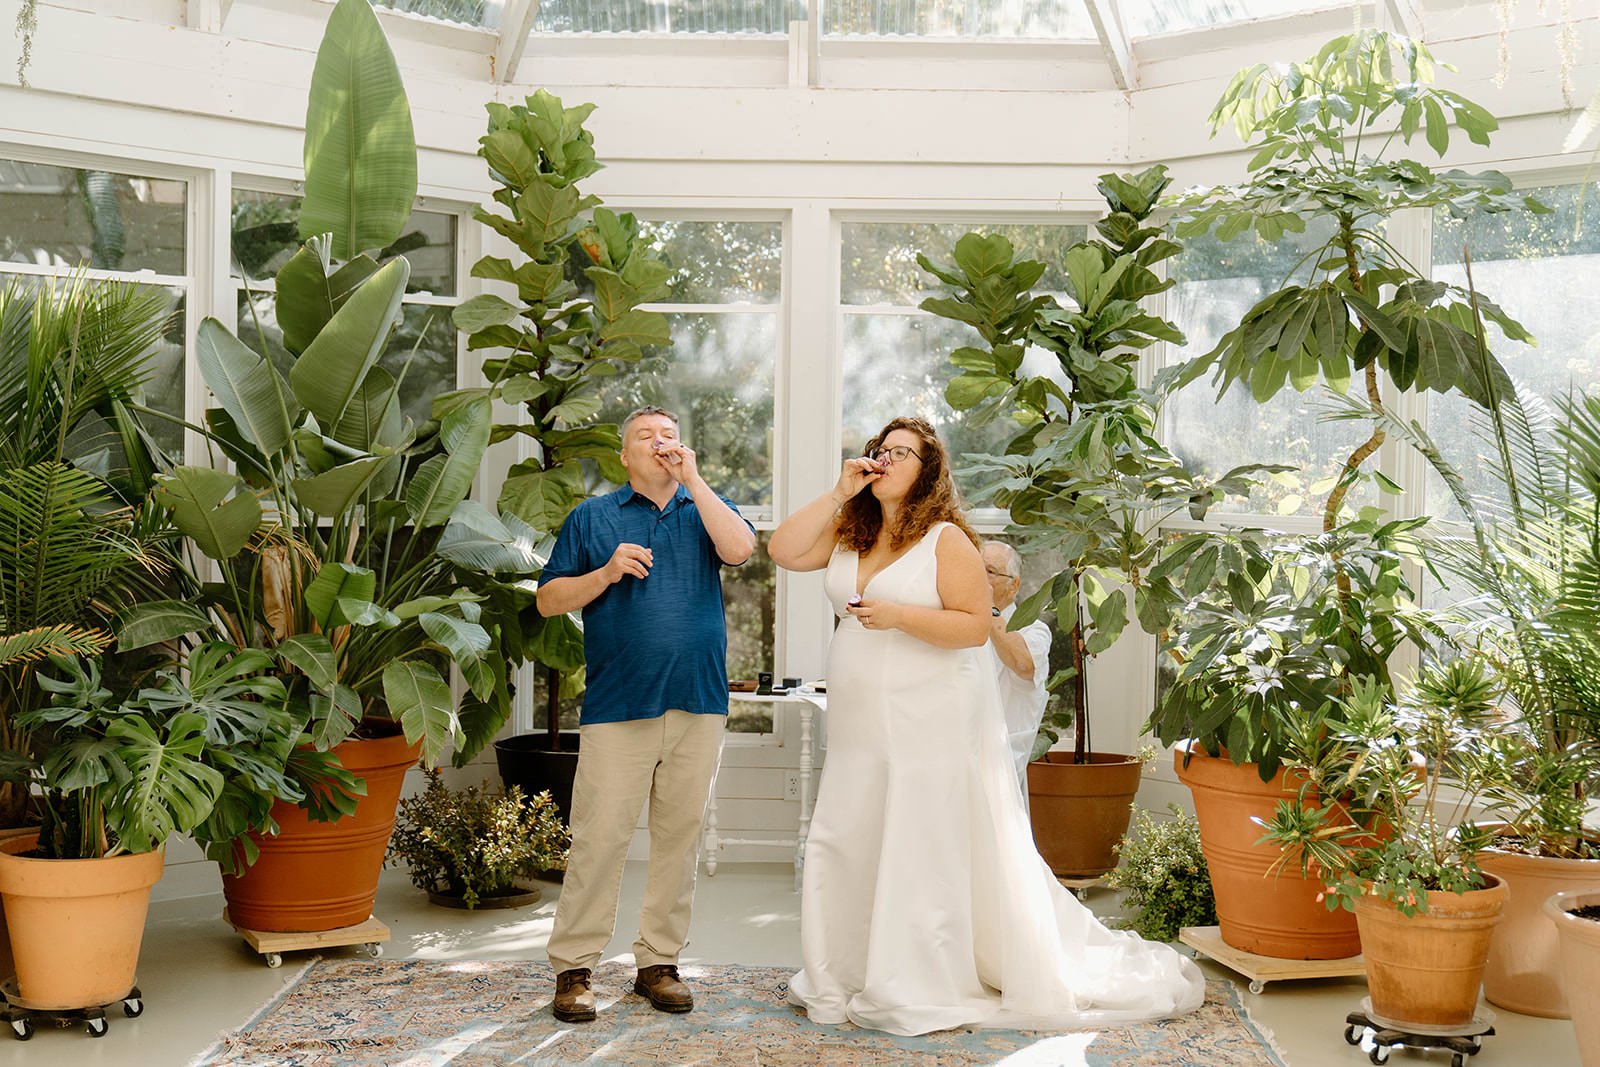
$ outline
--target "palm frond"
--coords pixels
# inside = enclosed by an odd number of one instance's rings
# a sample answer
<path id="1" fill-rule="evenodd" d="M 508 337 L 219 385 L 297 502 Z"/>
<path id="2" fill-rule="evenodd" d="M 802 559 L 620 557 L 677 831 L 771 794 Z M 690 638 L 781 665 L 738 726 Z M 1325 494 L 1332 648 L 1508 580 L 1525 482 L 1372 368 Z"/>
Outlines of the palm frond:
<path id="1" fill-rule="evenodd" d="M 113 640 L 112 635 L 105 631 L 64 624 L 40 627 L 14 634 L 0 634 L 0 667 L 32 662 L 52 656 L 95 655 L 109 647 Z"/>

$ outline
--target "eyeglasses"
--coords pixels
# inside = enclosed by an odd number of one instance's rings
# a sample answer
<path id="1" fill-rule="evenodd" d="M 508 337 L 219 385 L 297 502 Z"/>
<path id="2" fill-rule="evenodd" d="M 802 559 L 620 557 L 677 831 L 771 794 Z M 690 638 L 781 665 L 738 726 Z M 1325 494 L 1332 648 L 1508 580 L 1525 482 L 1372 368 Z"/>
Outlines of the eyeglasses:
<path id="1" fill-rule="evenodd" d="M 910 456 L 914 456 L 922 461 L 923 457 L 908 446 L 897 446 L 890 448 L 879 448 L 871 451 L 867 454 L 867 458 L 879 462 L 886 460 L 897 463 L 903 462 Z"/>
<path id="2" fill-rule="evenodd" d="M 1016 579 L 1018 575 L 1013 574 L 1008 571 L 985 567 L 986 573 L 990 578 L 1012 580 Z"/>

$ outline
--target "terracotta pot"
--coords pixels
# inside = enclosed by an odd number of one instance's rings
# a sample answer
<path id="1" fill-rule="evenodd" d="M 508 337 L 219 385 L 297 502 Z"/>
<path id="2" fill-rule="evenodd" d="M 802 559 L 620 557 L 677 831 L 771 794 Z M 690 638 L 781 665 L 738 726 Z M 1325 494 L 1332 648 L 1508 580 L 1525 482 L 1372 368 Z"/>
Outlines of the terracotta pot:
<path id="1" fill-rule="evenodd" d="M 1593 1010 L 1592 998 L 1596 989 L 1600 989 L 1600 921 L 1572 914 L 1573 909 L 1600 907 L 1600 890 L 1589 890 L 1557 893 L 1542 903 L 1543 910 L 1557 931 L 1565 987 L 1577 993 L 1587 1009 L 1572 1015 L 1582 1064 L 1586 1067 L 1600 1067 L 1600 1013 Z"/>
<path id="2" fill-rule="evenodd" d="M 1560 953 L 1556 927 L 1549 921 L 1543 904 L 1552 894 L 1562 891 L 1600 890 L 1600 860 L 1565 859 L 1530 856 L 1514 852 L 1490 849 L 1479 854 L 1479 866 L 1504 880 L 1510 895 L 1501 922 L 1493 931 L 1484 978 L 1484 996 L 1496 1006 L 1527 1015 L 1551 1018 L 1570 1018 L 1569 1003 L 1561 973 Z"/>
<path id="3" fill-rule="evenodd" d="M 1142 764 L 1131 756 L 1109 753 L 1093 753 L 1089 764 L 1073 764 L 1071 753 L 1051 753 L 1027 766 L 1030 817 L 1035 846 L 1057 877 L 1096 878 L 1116 867 L 1115 846 L 1126 833 L 1142 772 Z"/>
<path id="4" fill-rule="evenodd" d="M 1253 819 L 1270 819 L 1278 802 L 1294 797 L 1297 786 L 1280 771 L 1270 782 L 1262 783 L 1256 763 L 1236 765 L 1224 757 L 1211 757 L 1195 745 L 1187 768 L 1183 756 L 1192 746 L 1187 742 L 1174 749 L 1177 776 L 1192 792 L 1205 855 L 1212 881 L 1221 937 L 1230 946 L 1259 955 L 1287 959 L 1344 959 L 1361 953 L 1361 941 L 1353 914 L 1341 909 L 1331 911 L 1320 899 L 1323 887 L 1317 879 L 1303 878 L 1293 862 L 1274 873 L 1270 871 L 1281 855 L 1277 845 L 1259 842 L 1264 830 Z"/>
<path id="5" fill-rule="evenodd" d="M 31 1007 L 48 1010 L 98 1007 L 122 999 L 133 987 L 151 889 L 163 873 L 164 850 L 99 859 L 65 860 L 29 858 L 19 855 L 37 846 L 36 832 L 0 842 L 0 886 L 16 968 L 19 994 Z"/>
<path id="6" fill-rule="evenodd" d="M 1493 929 L 1498 922 L 1509 894 L 1501 879 L 1486 873 L 1487 887 L 1462 894 L 1430 890 L 1425 911 L 1408 918 L 1391 902 L 1375 896 L 1362 896 L 1355 904 L 1366 965 L 1372 1011 L 1387 1022 L 1431 1028 L 1464 1026 L 1473 1021 Z"/>
<path id="7" fill-rule="evenodd" d="M 276 836 L 256 838 L 262 855 L 241 877 L 223 876 L 229 922 L 245 929 L 267 932 L 316 932 L 360 924 L 370 916 L 405 774 L 416 763 L 421 748 L 397 737 L 345 741 L 333 749 L 343 766 L 366 781 L 367 794 L 359 799 L 355 814 L 330 823 L 311 822 L 303 808 L 280 802 L 271 811 L 281 830 Z"/>
<path id="8" fill-rule="evenodd" d="M 4 909 L 0 907 L 0 983 L 15 976 L 15 969 L 5 917 Z M 36 835 L 40 829 L 38 825 L 20 827 L 0 829 L 0 843 L 12 838 Z"/>

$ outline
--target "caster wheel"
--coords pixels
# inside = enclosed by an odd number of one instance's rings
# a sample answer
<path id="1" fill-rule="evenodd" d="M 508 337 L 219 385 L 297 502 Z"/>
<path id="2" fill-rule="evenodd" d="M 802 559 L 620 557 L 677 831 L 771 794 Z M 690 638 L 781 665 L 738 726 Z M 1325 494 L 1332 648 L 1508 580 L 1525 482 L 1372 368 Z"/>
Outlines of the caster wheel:
<path id="1" fill-rule="evenodd" d="M 1081 888 L 1075 891 L 1077 898 L 1080 902 L 1087 901 L 1088 897 L 1088 892 L 1086 888 Z"/>
<path id="2" fill-rule="evenodd" d="M 1482 1050 L 1483 1044 L 1481 1036 L 1475 1036 L 1471 1038 L 1471 1048 L 1467 1055 L 1476 1055 Z"/>
<path id="3" fill-rule="evenodd" d="M 1252 980 L 1248 987 L 1251 994 L 1259 995 L 1265 990 L 1265 983 L 1260 980 Z"/>
<path id="4" fill-rule="evenodd" d="M 1344 1039 L 1348 1045 L 1355 1046 L 1360 1044 L 1363 1030 L 1354 1025 L 1347 1025 L 1344 1031 Z"/>
<path id="5" fill-rule="evenodd" d="M 124 1000 L 122 1006 L 125 1016 L 129 1018 L 137 1018 L 143 1014 L 144 1008 L 141 998 L 135 997 L 131 997 Z"/>
<path id="6" fill-rule="evenodd" d="M 1467 1061 L 1467 1054 L 1458 1052 L 1452 1056 L 1451 1067 L 1466 1067 Z"/>
<path id="7" fill-rule="evenodd" d="M 368 943 L 363 946 L 363 949 L 368 956 L 373 959 L 381 958 L 383 954 L 383 946 L 378 943 Z"/>
<path id="8" fill-rule="evenodd" d="M 86 1023 L 86 1031 L 91 1038 L 99 1038 L 105 1036 L 108 1031 L 108 1024 L 104 1018 L 89 1019 Z"/>
<path id="9" fill-rule="evenodd" d="M 14 1019 L 10 1024 L 15 1038 L 20 1041 L 26 1041 L 32 1039 L 34 1032 L 34 1027 L 29 1019 Z"/>
<path id="10" fill-rule="evenodd" d="M 264 959 L 267 967 L 271 969 L 281 968 L 283 961 L 281 954 L 273 952 L 265 954 Z"/>
<path id="11" fill-rule="evenodd" d="M 1388 1061 L 1390 1049 L 1386 1046 L 1374 1046 L 1369 1053 L 1369 1058 L 1370 1062 L 1376 1065 L 1382 1065 Z"/>

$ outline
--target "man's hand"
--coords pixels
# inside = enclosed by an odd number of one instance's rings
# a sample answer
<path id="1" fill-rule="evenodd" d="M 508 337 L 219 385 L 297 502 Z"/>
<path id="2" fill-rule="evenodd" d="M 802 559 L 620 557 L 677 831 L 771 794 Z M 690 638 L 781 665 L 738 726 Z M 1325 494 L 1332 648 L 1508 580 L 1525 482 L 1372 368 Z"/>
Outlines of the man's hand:
<path id="1" fill-rule="evenodd" d="M 673 479 L 681 484 L 690 485 L 699 477 L 695 452 L 680 441 L 663 441 L 654 452 L 655 461 L 670 474 Z"/>
<path id="2" fill-rule="evenodd" d="M 630 575 L 640 579 L 646 578 L 653 563 L 653 554 L 651 550 L 640 545 L 629 543 L 623 543 L 618 546 L 605 566 L 604 572 L 610 584 L 615 584 L 625 576 Z"/>

